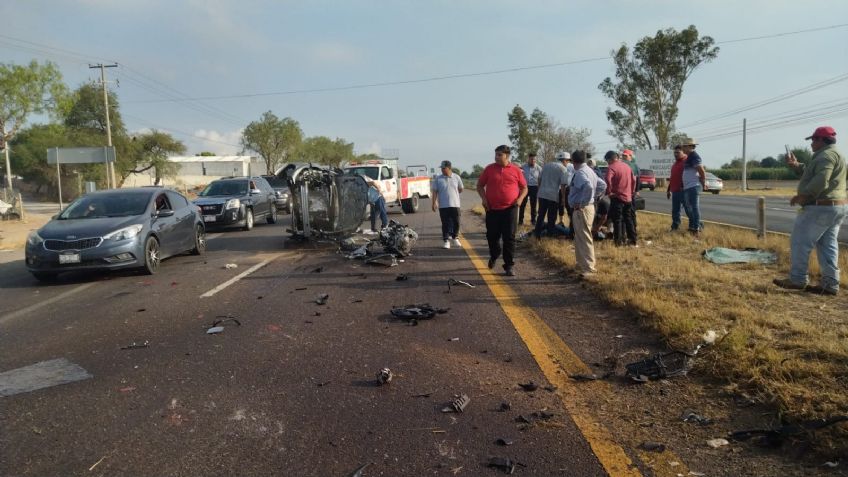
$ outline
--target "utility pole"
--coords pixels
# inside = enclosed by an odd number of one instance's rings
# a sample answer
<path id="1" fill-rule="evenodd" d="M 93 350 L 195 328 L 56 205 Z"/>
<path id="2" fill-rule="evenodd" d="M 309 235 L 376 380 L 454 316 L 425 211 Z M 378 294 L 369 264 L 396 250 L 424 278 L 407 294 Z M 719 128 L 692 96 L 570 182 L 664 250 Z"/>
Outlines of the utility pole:
<path id="1" fill-rule="evenodd" d="M 746 131 L 747 133 L 746 124 L 746 118 L 744 118 L 743 121 L 742 151 L 742 190 L 743 192 L 747 190 L 747 171 L 746 148 Z"/>
<path id="2" fill-rule="evenodd" d="M 0 146 L 3 149 L 5 157 L 5 168 L 7 183 L 8 191 L 9 195 L 13 193 L 13 187 L 8 146 L 8 144 L 5 138 L 6 134 L 5 123 L 0 131 Z"/>
<path id="3" fill-rule="evenodd" d="M 105 113 L 107 137 L 107 147 L 112 148 L 111 126 L 110 121 L 107 85 L 105 78 L 105 68 L 113 68 L 118 66 L 118 64 L 105 65 L 101 63 L 97 65 L 89 65 L 89 69 L 99 68 L 101 75 L 100 83 L 102 85 L 105 109 Z M 106 162 L 107 172 L 107 183 L 111 181 L 111 188 L 117 188 L 117 185 L 115 171 L 115 163 Z"/>

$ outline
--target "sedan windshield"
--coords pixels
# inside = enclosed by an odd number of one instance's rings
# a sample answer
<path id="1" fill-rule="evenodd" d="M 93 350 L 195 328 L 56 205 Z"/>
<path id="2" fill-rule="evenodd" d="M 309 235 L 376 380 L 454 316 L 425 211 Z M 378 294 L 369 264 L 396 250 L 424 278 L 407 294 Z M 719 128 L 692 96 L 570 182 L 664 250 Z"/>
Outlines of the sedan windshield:
<path id="1" fill-rule="evenodd" d="M 69 205 L 59 216 L 59 220 L 133 216 L 144 214 L 150 201 L 152 194 L 136 193 L 117 193 L 99 194 L 81 197 Z"/>
<path id="2" fill-rule="evenodd" d="M 248 181 L 220 181 L 218 182 L 212 182 L 198 195 L 203 197 L 222 196 L 229 196 L 246 195 L 248 190 Z"/>

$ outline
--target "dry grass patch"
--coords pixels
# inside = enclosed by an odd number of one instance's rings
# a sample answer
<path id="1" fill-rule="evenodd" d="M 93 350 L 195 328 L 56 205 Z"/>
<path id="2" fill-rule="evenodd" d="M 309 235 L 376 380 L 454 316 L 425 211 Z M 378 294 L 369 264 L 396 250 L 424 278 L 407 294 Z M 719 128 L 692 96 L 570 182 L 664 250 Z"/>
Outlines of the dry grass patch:
<path id="1" fill-rule="evenodd" d="M 640 248 L 616 247 L 609 241 L 595 243 L 598 273 L 587 286 L 612 304 L 635 313 L 644 324 L 657 331 L 675 348 L 690 349 L 700 342 L 704 331 L 728 332 L 725 338 L 702 354 L 697 367 L 754 394 L 766 403 L 774 403 L 788 418 L 809 419 L 848 413 L 848 296 L 826 297 L 799 291 L 782 290 L 771 283 L 772 278 L 787 276 L 789 266 L 789 240 L 787 236 L 771 235 L 759 241 L 753 232 L 727 227 L 709 225 L 698 242 L 683 232 L 669 233 L 669 217 L 639 213 L 638 222 Z M 716 265 L 704 259 L 701 252 L 711 247 L 760 248 L 778 252 L 778 264 L 770 266 L 756 264 Z M 575 256 L 572 241 L 553 239 L 531 240 L 527 246 L 537 254 L 568 269 L 574 269 Z M 843 250 L 839 257 L 843 283 L 848 283 L 848 250 Z M 812 280 L 817 281 L 818 267 L 814 253 L 811 259 Z"/>

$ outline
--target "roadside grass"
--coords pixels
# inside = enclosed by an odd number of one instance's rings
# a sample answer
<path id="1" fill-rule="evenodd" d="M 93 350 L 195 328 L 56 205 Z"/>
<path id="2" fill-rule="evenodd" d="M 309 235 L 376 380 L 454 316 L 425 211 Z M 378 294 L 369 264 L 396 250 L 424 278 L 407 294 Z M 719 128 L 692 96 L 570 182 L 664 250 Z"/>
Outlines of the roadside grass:
<path id="1" fill-rule="evenodd" d="M 693 349 L 707 330 L 715 330 L 720 338 L 715 345 L 701 350 L 695 368 L 727 381 L 731 390 L 748 393 L 764 403 L 775 405 L 784 417 L 792 421 L 848 414 L 848 296 L 828 297 L 781 289 L 770 283 L 773 278 L 787 276 L 789 267 L 789 240 L 786 236 L 771 234 L 759 241 L 753 231 L 709 224 L 698 242 L 684 232 L 669 232 L 670 217 L 640 213 L 638 218 L 639 248 L 614 246 L 610 241 L 595 242 L 598 275 L 588 279 L 586 286 L 612 305 L 633 312 L 644 326 L 657 331 L 673 349 Z M 759 248 L 777 252 L 778 264 L 768 266 L 758 264 L 716 265 L 704 259 L 701 252 L 712 247 Z M 573 242 L 559 239 L 529 240 L 527 245 L 535 254 L 568 270 L 574 270 L 575 260 Z M 848 283 L 848 250 L 842 249 L 839 259 L 842 283 Z M 841 439 L 825 439 L 824 446 L 848 447 L 843 433 Z M 811 282 L 817 282 L 819 269 L 814 253 L 811 259 Z M 472 211 L 481 214 L 479 206 Z"/>

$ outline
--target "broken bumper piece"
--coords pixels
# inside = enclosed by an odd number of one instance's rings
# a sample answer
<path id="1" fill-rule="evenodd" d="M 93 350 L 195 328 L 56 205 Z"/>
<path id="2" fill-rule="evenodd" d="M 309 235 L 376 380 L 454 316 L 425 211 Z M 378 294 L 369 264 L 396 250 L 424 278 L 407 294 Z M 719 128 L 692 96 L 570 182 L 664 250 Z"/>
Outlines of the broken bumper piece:
<path id="1" fill-rule="evenodd" d="M 428 304 L 420 304 L 418 305 L 408 305 L 404 307 L 396 307 L 391 310 L 391 314 L 397 318 L 413 320 L 424 319 L 431 319 L 437 314 L 445 314 L 450 309 L 435 308 Z"/>

